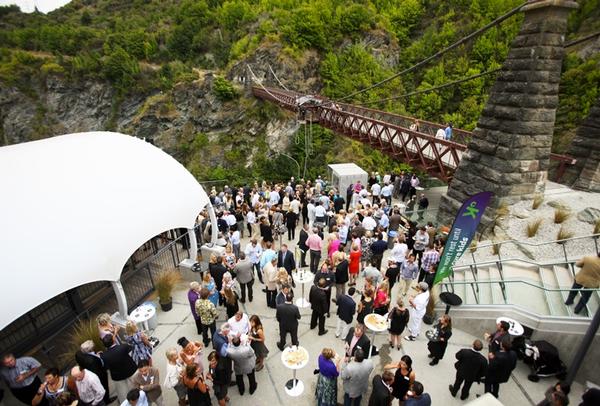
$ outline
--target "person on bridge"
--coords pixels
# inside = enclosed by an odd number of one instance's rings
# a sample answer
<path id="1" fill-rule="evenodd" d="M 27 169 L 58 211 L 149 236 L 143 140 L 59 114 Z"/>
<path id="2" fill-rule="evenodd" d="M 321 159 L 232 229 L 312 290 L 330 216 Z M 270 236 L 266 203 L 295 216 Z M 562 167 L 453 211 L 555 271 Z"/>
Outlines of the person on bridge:
<path id="1" fill-rule="evenodd" d="M 445 133 L 445 140 L 450 141 L 452 137 L 452 132 L 453 128 L 452 123 L 448 123 L 447 126 L 444 131 Z"/>
<path id="2" fill-rule="evenodd" d="M 581 293 L 581 298 L 574 310 L 574 314 L 578 314 L 586 305 L 593 292 L 591 290 L 579 291 L 583 288 L 588 289 L 596 289 L 600 287 L 600 254 L 597 256 L 587 256 L 583 258 L 576 263 L 576 266 L 581 267 L 581 271 L 576 276 L 572 288 L 564 305 L 572 305 L 578 291 Z"/>
<path id="3" fill-rule="evenodd" d="M 445 132 L 443 128 L 439 128 L 436 133 L 435 138 L 438 139 L 445 139 Z"/>

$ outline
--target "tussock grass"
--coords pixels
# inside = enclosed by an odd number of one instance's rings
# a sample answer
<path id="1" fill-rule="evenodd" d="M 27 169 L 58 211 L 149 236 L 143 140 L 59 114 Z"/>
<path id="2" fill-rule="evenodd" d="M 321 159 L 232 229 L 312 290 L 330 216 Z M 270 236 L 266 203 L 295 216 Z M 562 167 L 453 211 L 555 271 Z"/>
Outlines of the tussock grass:
<path id="1" fill-rule="evenodd" d="M 554 223 L 559 224 L 563 223 L 565 221 L 570 217 L 572 213 L 571 212 L 568 208 L 556 208 L 554 212 Z"/>
<path id="2" fill-rule="evenodd" d="M 537 219 L 530 221 L 527 225 L 526 230 L 527 236 L 530 238 L 536 236 L 541 225 L 543 221 L 542 219 Z"/>
<path id="3" fill-rule="evenodd" d="M 600 219 L 599 219 L 595 222 L 593 234 L 600 234 Z"/>
<path id="4" fill-rule="evenodd" d="M 68 331 L 68 334 L 66 338 L 66 351 L 59 356 L 60 360 L 66 363 L 71 363 L 73 359 L 73 354 L 78 350 L 79 350 L 82 343 L 88 340 L 92 340 L 94 343 L 96 351 L 101 351 L 105 349 L 100 339 L 98 328 L 96 321 L 96 317 L 92 317 L 89 319 L 81 319 L 74 324 Z"/>
<path id="5" fill-rule="evenodd" d="M 544 199 L 543 195 L 536 195 L 533 200 L 532 205 L 532 209 L 534 210 L 538 209 L 541 205 L 543 203 Z"/>
<path id="6" fill-rule="evenodd" d="M 469 249 L 470 253 L 472 253 L 476 252 L 478 244 L 478 241 L 474 239 L 471 243 Z"/>
<path id="7" fill-rule="evenodd" d="M 500 253 L 501 245 L 497 241 L 493 241 L 492 249 L 492 253 L 495 255 L 498 255 Z"/>
<path id="8" fill-rule="evenodd" d="M 575 234 L 574 232 L 567 230 L 563 227 L 562 226 L 557 234 L 557 235 L 556 239 L 560 241 L 561 240 L 565 240 L 573 237 Z"/>

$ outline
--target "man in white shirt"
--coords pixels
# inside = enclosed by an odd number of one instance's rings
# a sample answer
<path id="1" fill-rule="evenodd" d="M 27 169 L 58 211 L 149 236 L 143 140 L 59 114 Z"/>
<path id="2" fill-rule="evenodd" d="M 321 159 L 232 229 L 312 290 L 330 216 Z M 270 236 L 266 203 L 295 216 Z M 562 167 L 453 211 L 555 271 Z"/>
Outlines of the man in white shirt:
<path id="1" fill-rule="evenodd" d="M 386 201 L 388 205 L 391 205 L 391 199 L 393 190 L 393 186 L 390 184 L 386 183 L 382 189 L 381 190 L 381 195 Z"/>
<path id="2" fill-rule="evenodd" d="M 262 254 L 262 250 L 261 246 L 257 242 L 257 240 L 253 237 L 251 241 L 247 244 L 244 251 L 246 257 L 251 261 L 259 279 L 261 283 L 263 283 L 262 274 L 260 268 L 260 259 Z"/>
<path id="3" fill-rule="evenodd" d="M 312 227 L 315 220 L 315 205 L 313 201 L 312 200 L 308 202 L 307 207 L 307 215 L 309 223 L 309 227 L 313 228 Z"/>
<path id="4" fill-rule="evenodd" d="M 297 197 L 293 197 L 295 198 L 290 202 L 290 207 L 291 207 L 293 212 L 297 215 L 300 213 L 300 202 Z"/>
<path id="5" fill-rule="evenodd" d="M 230 330 L 232 334 L 237 335 L 248 334 L 250 329 L 249 320 L 248 316 L 241 310 L 238 310 L 235 315 L 228 320 L 231 330 Z"/>
<path id="6" fill-rule="evenodd" d="M 407 341 L 414 341 L 419 334 L 423 318 L 425 314 L 430 295 L 427 283 L 421 281 L 417 286 L 418 294 L 413 298 L 409 298 L 409 312 L 410 316 L 408 325 L 409 335 L 404 337 Z"/>
<path id="7" fill-rule="evenodd" d="M 372 216 L 372 212 L 369 211 L 365 217 L 363 218 L 362 225 L 364 229 L 368 231 L 372 231 L 377 227 L 377 223 L 376 222 L 373 218 Z"/>
<path id="8" fill-rule="evenodd" d="M 371 187 L 372 200 L 374 204 L 375 203 L 379 200 L 379 196 L 381 192 L 381 187 L 378 183 L 374 183 Z"/>
<path id="9" fill-rule="evenodd" d="M 224 219 L 227 223 L 228 226 L 231 227 L 237 223 L 237 220 L 234 213 L 232 212 L 225 212 Z"/>
<path id="10" fill-rule="evenodd" d="M 82 369 L 78 366 L 76 366 L 71 369 L 71 376 L 75 379 L 75 383 L 78 391 L 79 399 L 81 405 L 89 405 L 94 406 L 99 405 L 103 405 L 103 399 L 105 392 L 105 390 L 102 385 L 98 376 L 89 370 Z"/>
<path id="11" fill-rule="evenodd" d="M 238 259 L 240 256 L 240 246 L 241 242 L 240 237 L 240 232 L 237 228 L 237 224 L 230 228 L 230 235 L 229 239 L 231 244 L 232 244 L 232 249 L 234 254 Z"/>
<path id="12" fill-rule="evenodd" d="M 326 215 L 326 208 L 322 205 L 320 201 L 317 201 L 316 204 L 314 211 L 315 215 L 315 221 L 321 223 L 325 223 Z"/>

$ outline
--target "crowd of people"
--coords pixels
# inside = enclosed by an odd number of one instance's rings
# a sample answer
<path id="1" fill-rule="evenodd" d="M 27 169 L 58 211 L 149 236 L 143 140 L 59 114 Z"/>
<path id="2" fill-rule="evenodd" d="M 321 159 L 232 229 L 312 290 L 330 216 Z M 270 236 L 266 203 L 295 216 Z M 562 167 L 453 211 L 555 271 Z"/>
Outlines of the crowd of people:
<path id="1" fill-rule="evenodd" d="M 370 389 L 369 406 L 388 406 L 395 398 L 403 405 L 430 405 L 432 401 L 422 382 L 417 380 L 412 358 L 408 354 L 386 365 L 371 378 L 374 368 L 373 359 L 379 352 L 366 335 L 365 318 L 372 313 L 384 316 L 388 324 L 390 350 L 401 351 L 403 340 L 413 341 L 420 336 L 438 264 L 443 251 L 448 228 L 435 226 L 423 219 L 429 203 L 424 193 L 418 194 L 420 181 L 415 174 L 383 175 L 372 173 L 366 184 L 356 181 L 344 191 L 329 188 L 321 177 L 312 182 L 291 180 L 284 184 L 266 184 L 210 191 L 210 199 L 217 212 L 217 227 L 226 249 L 222 255 L 212 254 L 200 279 L 189 284 L 188 299 L 199 339 L 178 338 L 179 348 L 166 349 L 167 367 L 163 379 L 153 363 L 153 347 L 148 337 L 130 321 L 122 328 L 112 322 L 108 313 L 97 316 L 98 334 L 104 348 L 100 349 L 89 339 L 73 357 L 77 364 L 68 375 L 62 375 L 54 368 L 45 369 L 43 383 L 38 377 L 41 364 L 31 357 L 15 358 L 11 353 L 3 357 L 1 375 L 17 399 L 26 404 L 41 405 L 106 405 L 118 400 L 122 406 L 163 405 L 163 390 L 174 390 L 180 405 L 210 405 L 213 398 L 220 406 L 228 403 L 230 386 L 236 386 L 240 395 L 245 395 L 247 379 L 249 396 L 257 391 L 256 373 L 262 370 L 269 351 L 265 343 L 266 333 L 259 316 L 245 314 L 239 304 L 255 301 L 255 277 L 259 281 L 267 308 L 272 310 L 279 327 L 278 349 L 283 351 L 286 346 L 299 346 L 298 329 L 301 314 L 294 301 L 298 268 L 308 268 L 314 280 L 309 290 L 310 326 L 320 336 L 330 335 L 344 342 L 344 354 L 337 354 L 333 348 L 323 348 L 318 358 L 315 398 L 319 406 L 338 405 L 338 379 L 342 380 L 344 405 L 359 405 Z M 482 354 L 484 343 L 476 339 L 471 347 L 456 352 L 456 378 L 449 388 L 451 395 L 467 399 L 473 382 L 485 382 L 485 391 L 498 397 L 500 384 L 506 382 L 517 363 L 505 322 L 500 322 L 496 331 L 485 336 L 489 347 L 487 357 Z M 430 365 L 435 366 L 443 358 L 452 335 L 452 319 L 444 314 L 427 334 Z M 569 386 L 559 382 L 549 390 L 545 405 L 565 405 Z M 204 212 L 198 219 L 200 237 L 207 240 L 211 232 L 208 217 Z M 332 334 L 324 327 L 335 304 L 336 328 Z M 110 397 L 108 382 L 109 371 L 116 396 Z M 226 321 L 216 328 L 220 312 L 226 313 Z M 287 245 L 297 245 L 299 258 Z M 397 283 L 396 298 L 392 303 L 392 292 Z M 250 241 L 242 247 L 244 233 Z"/>

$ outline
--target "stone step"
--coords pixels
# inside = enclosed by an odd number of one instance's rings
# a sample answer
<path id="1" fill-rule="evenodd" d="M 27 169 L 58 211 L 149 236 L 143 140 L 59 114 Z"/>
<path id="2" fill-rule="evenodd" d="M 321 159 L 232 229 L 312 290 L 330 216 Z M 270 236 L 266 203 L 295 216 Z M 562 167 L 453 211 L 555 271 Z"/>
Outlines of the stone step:
<path id="1" fill-rule="evenodd" d="M 565 298 L 563 297 L 563 293 L 558 291 L 546 291 L 546 296 L 550 313 L 550 315 L 557 316 L 569 316 L 570 314 L 568 307 L 564 305 Z M 549 267 L 540 267 L 540 277 L 545 287 L 549 289 L 556 289 L 560 287 L 555 273 L 553 268 Z"/>
<path id="2" fill-rule="evenodd" d="M 578 315 L 574 315 L 572 312 L 574 310 L 574 306 L 568 306 L 569 314 L 580 317 L 592 317 L 600 306 L 600 294 L 597 292 L 593 292 L 587 304 L 585 309 L 581 311 Z M 559 266 L 555 265 L 553 268 L 561 288 L 568 289 L 572 287 L 574 280 L 573 272 L 568 268 L 564 266 Z M 579 301 L 580 295 L 577 295 L 575 299 L 575 305 Z M 566 300 L 568 293 L 563 291 L 563 298 Z"/>

